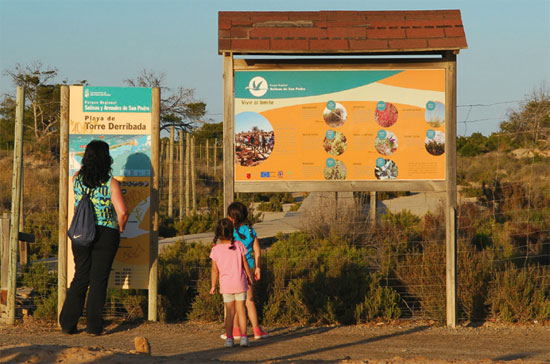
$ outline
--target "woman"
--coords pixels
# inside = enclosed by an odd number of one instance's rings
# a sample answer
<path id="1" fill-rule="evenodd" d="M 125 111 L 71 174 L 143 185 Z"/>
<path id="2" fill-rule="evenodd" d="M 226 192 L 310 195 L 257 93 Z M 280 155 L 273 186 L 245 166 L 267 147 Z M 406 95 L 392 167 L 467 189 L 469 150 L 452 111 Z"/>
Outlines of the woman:
<path id="1" fill-rule="evenodd" d="M 89 247 L 72 244 L 72 249 L 75 265 L 75 273 L 66 297 L 60 316 L 60 324 L 63 332 L 69 334 L 77 333 L 77 323 L 82 312 L 87 292 L 89 286 L 88 298 L 86 302 L 87 332 L 93 335 L 99 335 L 103 333 L 103 326 L 102 311 L 105 303 L 107 286 L 110 272 L 120 241 L 120 233 L 124 231 L 128 218 L 128 210 L 122 194 L 119 182 L 111 176 L 111 166 L 113 161 L 109 153 L 109 144 L 99 140 L 93 140 L 87 145 L 80 169 L 73 178 L 73 187 L 75 195 L 75 207 L 80 200 L 84 191 L 88 193 L 94 206 L 96 225 L 96 237 Z"/>

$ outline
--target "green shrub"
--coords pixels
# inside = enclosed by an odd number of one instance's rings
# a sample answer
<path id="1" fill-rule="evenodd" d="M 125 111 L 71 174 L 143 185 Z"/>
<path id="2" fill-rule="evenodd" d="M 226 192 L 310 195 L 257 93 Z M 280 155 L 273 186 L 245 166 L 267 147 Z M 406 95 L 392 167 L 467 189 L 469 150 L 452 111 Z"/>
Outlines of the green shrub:
<path id="1" fill-rule="evenodd" d="M 175 222 L 174 225 L 179 235 L 195 234 L 212 231 L 217 220 L 215 216 L 208 214 L 204 215 L 198 214 L 186 216 L 183 220 Z"/>
<path id="2" fill-rule="evenodd" d="M 197 282 L 205 277 L 205 272 L 209 272 L 211 264 L 209 256 L 211 245 L 205 245 L 192 243 L 186 244 L 178 242 L 167 248 L 159 257 L 159 273 L 158 292 L 161 297 L 159 308 L 159 316 L 162 321 L 180 321 L 186 318 L 197 293 Z"/>
<path id="3" fill-rule="evenodd" d="M 34 318 L 48 320 L 56 320 L 58 312 L 58 295 L 57 290 L 54 290 L 46 296 L 42 297 L 38 300 L 39 301 L 35 300 L 36 308 L 32 315 Z"/>
<path id="4" fill-rule="evenodd" d="M 262 202 L 258 205 L 257 209 L 260 211 L 278 212 L 282 212 L 283 210 L 283 206 L 281 200 L 276 196 L 272 196 L 269 201 L 270 202 Z"/>
<path id="5" fill-rule="evenodd" d="M 445 245 L 437 241 L 425 242 L 413 248 L 398 258 L 393 270 L 398 280 L 403 284 L 405 289 L 412 297 L 406 298 L 412 302 L 417 300 L 420 305 L 417 309 L 419 315 L 439 321 L 444 322 L 446 315 L 446 306 Z"/>
<path id="6" fill-rule="evenodd" d="M 201 272 L 201 277 L 197 283 L 197 294 L 192 303 L 192 307 L 188 315 L 188 319 L 197 321 L 218 322 L 222 322 L 224 318 L 224 305 L 223 300 L 218 288 L 216 294 L 210 294 L 211 280 L 210 271 L 205 271 Z"/>
<path id="7" fill-rule="evenodd" d="M 160 226 L 159 227 L 159 235 L 163 237 L 172 237 L 179 235 L 195 234 L 212 231 L 215 223 L 217 221 L 215 216 L 208 214 L 192 214 L 194 215 L 185 216 L 182 220 L 166 217 L 162 217 Z"/>
<path id="8" fill-rule="evenodd" d="M 37 318 L 50 319 L 55 319 L 57 316 L 57 271 L 50 271 L 48 267 L 45 263 L 35 263 L 37 264 L 28 265 L 22 269 L 22 273 L 21 282 L 22 286 L 33 288 L 33 301 L 35 308 L 32 315 Z"/>
<path id="9" fill-rule="evenodd" d="M 161 216 L 159 226 L 159 236 L 162 237 L 172 237 L 176 236 L 177 232 L 177 231 L 174 225 L 175 224 L 174 219 L 175 218 L 170 218 L 165 216 Z"/>
<path id="10" fill-rule="evenodd" d="M 400 313 L 395 308 L 397 295 L 388 294 L 392 291 L 388 288 L 386 296 L 382 294 L 372 296 L 375 291 L 370 283 L 373 279 L 379 284 L 379 276 L 372 278 L 367 265 L 369 253 L 366 248 L 355 247 L 334 236 L 324 239 L 315 239 L 305 233 L 294 233 L 274 244 L 266 255 L 267 268 L 273 276 L 272 293 L 263 310 L 266 323 L 333 323 L 347 324 L 354 323 L 371 315 L 378 317 L 397 317 Z M 378 299 L 381 303 L 377 304 L 369 302 Z M 366 308 L 377 307 L 376 312 Z"/>
<path id="11" fill-rule="evenodd" d="M 470 243 L 459 239 L 457 257 L 457 298 L 459 311 L 464 315 L 466 319 L 472 322 L 479 322 L 485 319 L 488 313 L 488 308 L 486 302 L 488 295 L 489 282 L 491 278 L 492 261 L 488 259 L 487 254 L 482 250 L 478 250 Z"/>
<path id="12" fill-rule="evenodd" d="M 377 318 L 381 318 L 385 320 L 389 320 L 401 317 L 401 309 L 399 308 L 400 296 L 395 290 L 389 287 L 382 286 L 381 281 L 382 276 L 374 274 L 370 274 L 370 282 L 367 293 L 365 296 L 364 301 L 355 306 L 355 321 L 358 323 L 367 322 Z"/>
<path id="13" fill-rule="evenodd" d="M 28 255 L 29 261 L 56 256 L 57 255 L 58 237 L 58 211 L 46 209 L 47 210 L 34 212 L 30 213 L 24 217 L 24 231 L 35 235 L 35 241 L 40 243 L 29 244 L 29 248 Z"/>
<path id="14" fill-rule="evenodd" d="M 147 312 L 148 298 L 145 291 L 140 291 L 138 292 L 133 292 L 133 294 L 129 294 L 123 299 L 122 303 L 126 313 L 127 318 L 131 320 L 147 317 Z"/>
<path id="15" fill-rule="evenodd" d="M 289 281 L 282 287 L 278 287 L 272 291 L 272 293 L 263 309 L 264 323 L 268 325 L 293 325 L 297 324 L 302 325 L 309 323 L 313 321 L 312 315 L 303 301 L 302 288 L 305 282 L 305 278 L 296 278 Z"/>
<path id="16" fill-rule="evenodd" d="M 508 322 L 527 322 L 535 319 L 542 320 L 548 320 L 550 316 L 550 271 L 549 267 L 529 266 L 522 268 L 518 268 L 512 265 L 507 265 L 503 271 L 495 271 L 488 301 L 491 307 L 491 311 L 494 316 Z"/>
<path id="17" fill-rule="evenodd" d="M 302 204 L 301 202 L 297 203 L 296 203 L 291 206 L 289 211 L 294 212 L 294 211 L 298 211 L 300 208 Z"/>

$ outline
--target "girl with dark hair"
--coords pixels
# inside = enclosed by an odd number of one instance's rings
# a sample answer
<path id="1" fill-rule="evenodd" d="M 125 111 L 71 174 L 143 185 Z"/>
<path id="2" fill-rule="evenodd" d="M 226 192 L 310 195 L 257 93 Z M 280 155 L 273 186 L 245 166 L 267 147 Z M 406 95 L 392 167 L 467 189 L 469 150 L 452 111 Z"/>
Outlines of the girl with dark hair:
<path id="1" fill-rule="evenodd" d="M 69 334 L 77 333 L 77 324 L 86 300 L 87 332 L 93 335 L 99 335 L 104 332 L 102 313 L 106 297 L 107 286 L 110 272 L 120 241 L 120 234 L 125 228 L 128 218 L 128 210 L 122 194 L 119 182 L 111 176 L 111 166 L 113 161 L 109 153 L 109 146 L 105 141 L 93 140 L 87 145 L 80 170 L 73 176 L 73 187 L 76 207 L 84 193 L 88 194 L 93 204 L 96 224 L 96 236 L 93 242 L 88 247 L 72 244 L 75 267 L 75 273 L 62 308 L 59 320 L 63 332 Z M 89 288 L 87 301 L 85 295 Z"/>
<path id="2" fill-rule="evenodd" d="M 229 204 L 227 214 L 229 219 L 233 222 L 234 226 L 233 236 L 235 240 L 242 242 L 246 249 L 246 260 L 251 270 L 254 270 L 254 277 L 256 281 L 260 279 L 261 275 L 260 268 L 260 262 L 261 250 L 257 235 L 248 218 L 248 208 L 242 203 L 237 201 Z M 261 329 L 258 318 L 257 311 L 254 301 L 253 291 L 250 286 L 247 292 L 246 306 L 253 331 L 255 339 L 267 338 L 268 334 Z M 234 329 L 233 336 L 238 337 L 241 333 L 235 324 Z M 235 317 L 235 322 L 239 321 L 241 317 Z M 251 255 L 253 251 L 254 256 Z M 224 338 L 223 334 L 221 337 Z"/>
<path id="3" fill-rule="evenodd" d="M 225 347 L 231 347 L 234 345 L 233 330 L 235 313 L 238 312 L 240 318 L 237 324 L 242 332 L 246 333 L 246 322 L 245 303 L 248 286 L 252 286 L 253 282 L 252 276 L 248 265 L 245 260 L 246 249 L 242 243 L 233 239 L 233 224 L 230 219 L 225 218 L 218 221 L 215 230 L 214 245 L 210 254 L 212 260 L 211 279 L 211 287 L 210 294 L 215 294 L 217 281 L 219 275 L 220 285 L 220 292 L 223 296 L 224 305 L 226 313 L 225 322 L 226 339 L 225 343 Z M 240 346 L 249 346 L 247 334 L 240 336 Z M 215 243 L 220 240 L 219 244 Z"/>

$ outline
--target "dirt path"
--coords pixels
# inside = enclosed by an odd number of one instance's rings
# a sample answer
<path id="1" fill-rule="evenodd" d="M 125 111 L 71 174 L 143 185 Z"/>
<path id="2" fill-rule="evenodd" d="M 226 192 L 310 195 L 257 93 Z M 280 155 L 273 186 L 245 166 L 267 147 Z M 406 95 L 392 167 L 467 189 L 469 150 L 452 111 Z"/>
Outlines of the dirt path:
<path id="1" fill-rule="evenodd" d="M 152 323 L 109 325 L 107 335 L 94 337 L 84 333 L 69 336 L 61 333 L 54 325 L 34 322 L 12 326 L 0 325 L 0 363 L 116 363 L 121 364 L 138 363 L 209 363 L 213 361 L 243 363 L 334 363 L 349 364 L 368 363 L 403 364 L 468 363 L 550 363 L 550 325 L 516 326 L 492 326 L 451 329 L 440 327 L 432 327 L 426 324 L 406 322 L 400 324 L 386 325 L 331 327 L 290 327 L 270 329 L 271 337 L 260 341 L 252 340 L 249 348 L 223 348 L 223 341 L 218 337 L 223 328 L 218 324 L 199 324 L 195 323 L 173 324 Z M 151 356 L 135 354 L 133 339 L 138 336 L 145 336 L 151 344 Z"/>

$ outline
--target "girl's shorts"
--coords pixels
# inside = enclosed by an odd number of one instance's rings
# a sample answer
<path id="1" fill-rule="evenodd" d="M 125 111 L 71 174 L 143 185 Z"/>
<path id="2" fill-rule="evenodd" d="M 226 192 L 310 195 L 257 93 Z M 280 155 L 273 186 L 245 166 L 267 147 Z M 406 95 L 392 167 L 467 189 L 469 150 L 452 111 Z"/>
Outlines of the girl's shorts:
<path id="1" fill-rule="evenodd" d="M 239 293 L 225 294 L 227 293 L 222 294 L 223 296 L 223 302 L 225 303 L 229 303 L 235 301 L 245 301 L 246 299 L 246 290 L 245 292 Z"/>

